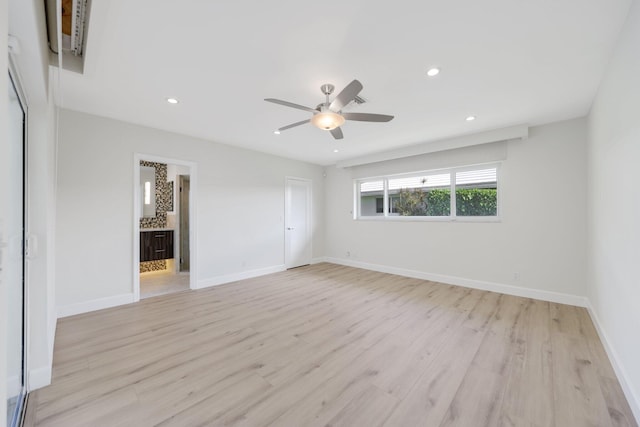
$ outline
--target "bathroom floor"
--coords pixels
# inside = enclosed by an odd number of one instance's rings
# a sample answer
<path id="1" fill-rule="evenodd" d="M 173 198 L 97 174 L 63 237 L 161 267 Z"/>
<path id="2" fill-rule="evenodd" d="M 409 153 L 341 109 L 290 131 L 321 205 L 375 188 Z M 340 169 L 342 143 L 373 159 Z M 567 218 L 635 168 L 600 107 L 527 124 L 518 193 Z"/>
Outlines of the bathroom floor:
<path id="1" fill-rule="evenodd" d="M 140 295 L 141 299 L 187 290 L 189 289 L 190 276 L 188 272 L 177 274 L 168 270 L 164 270 L 160 271 L 156 271 L 143 273 L 140 274 Z"/>

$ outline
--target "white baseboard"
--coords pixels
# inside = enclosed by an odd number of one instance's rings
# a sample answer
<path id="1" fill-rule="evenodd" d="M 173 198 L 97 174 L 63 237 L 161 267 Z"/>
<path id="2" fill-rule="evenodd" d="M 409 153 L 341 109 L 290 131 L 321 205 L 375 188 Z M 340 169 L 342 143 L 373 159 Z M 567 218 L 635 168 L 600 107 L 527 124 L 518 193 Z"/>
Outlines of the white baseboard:
<path id="1" fill-rule="evenodd" d="M 619 357 L 613 346 L 611 344 L 606 333 L 603 328 L 595 311 L 589 299 L 587 302 L 587 309 L 594 324 L 600 339 L 603 345 L 614 370 L 616 375 L 638 424 L 640 424 L 640 395 L 627 379 L 628 377 L 625 370 L 619 361 Z"/>
<path id="2" fill-rule="evenodd" d="M 257 269 L 235 273 L 213 277 L 208 279 L 198 280 L 196 289 L 200 289 L 224 284 L 256 277 L 279 272 L 286 270 L 285 265 L 277 265 L 274 266 Z"/>
<path id="3" fill-rule="evenodd" d="M 127 293 L 98 299 L 57 307 L 57 317 L 61 318 L 103 309 L 128 304 L 134 302 L 134 293 Z"/>
<path id="4" fill-rule="evenodd" d="M 386 273 L 432 281 L 454 285 L 523 297 L 558 303 L 582 307 L 587 307 L 587 302 L 585 297 L 542 290 L 521 287 L 452 276 L 431 273 L 357 261 L 344 259 L 327 257 L 324 261 L 332 263 Z"/>
<path id="5" fill-rule="evenodd" d="M 57 327 L 57 317 L 55 317 L 55 311 L 50 318 L 48 324 L 48 354 L 50 363 L 52 363 L 55 340 L 55 336 Z"/>
<path id="6" fill-rule="evenodd" d="M 29 372 L 29 377 L 28 386 L 29 392 L 33 391 L 51 384 L 52 372 L 51 366 L 38 367 L 40 368 L 31 369 Z"/>
<path id="7" fill-rule="evenodd" d="M 312 265 L 324 262 L 327 262 L 327 258 L 325 257 L 316 257 L 318 258 L 313 258 L 310 263 Z"/>

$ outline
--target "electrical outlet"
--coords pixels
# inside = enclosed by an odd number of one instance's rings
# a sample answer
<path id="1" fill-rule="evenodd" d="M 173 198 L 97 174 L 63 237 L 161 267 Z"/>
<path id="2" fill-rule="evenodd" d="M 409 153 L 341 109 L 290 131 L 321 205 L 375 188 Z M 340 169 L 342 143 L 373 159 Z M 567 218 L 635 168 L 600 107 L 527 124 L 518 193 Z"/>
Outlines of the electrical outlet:
<path id="1" fill-rule="evenodd" d="M 346 257 L 350 257 L 351 255 L 350 251 L 347 251 L 346 253 Z"/>
<path id="2" fill-rule="evenodd" d="M 515 281 L 519 281 L 520 277 L 520 273 L 518 272 L 514 272 L 513 275 L 513 280 Z"/>

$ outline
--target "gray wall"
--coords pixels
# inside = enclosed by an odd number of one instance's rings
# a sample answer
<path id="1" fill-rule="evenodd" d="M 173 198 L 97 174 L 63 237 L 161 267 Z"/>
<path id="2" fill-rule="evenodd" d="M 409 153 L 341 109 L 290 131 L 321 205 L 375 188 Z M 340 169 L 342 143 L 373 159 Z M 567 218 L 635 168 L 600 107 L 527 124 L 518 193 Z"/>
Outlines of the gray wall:
<path id="1" fill-rule="evenodd" d="M 578 119 L 532 128 L 528 140 L 471 147 L 428 155 L 373 164 L 362 168 L 346 169 L 329 168 L 326 186 L 327 257 L 438 275 L 442 278 L 466 279 L 576 296 L 585 296 L 586 224 L 586 120 Z M 501 160 L 500 172 L 501 222 L 444 222 L 353 220 L 353 178 L 449 166 Z"/>
<path id="2" fill-rule="evenodd" d="M 61 109 L 60 118 L 57 230 L 57 299 L 59 307 L 132 294 L 133 242 L 133 174 L 134 152 L 197 163 L 197 188 L 192 188 L 192 194 L 197 194 L 197 282 L 204 285 L 220 277 L 284 265 L 284 196 L 285 176 L 301 177 L 313 180 L 313 257 L 324 256 L 323 198 L 324 194 L 323 169 L 318 166 L 96 116 Z M 91 242 L 92 236 L 99 236 L 95 242 Z"/>

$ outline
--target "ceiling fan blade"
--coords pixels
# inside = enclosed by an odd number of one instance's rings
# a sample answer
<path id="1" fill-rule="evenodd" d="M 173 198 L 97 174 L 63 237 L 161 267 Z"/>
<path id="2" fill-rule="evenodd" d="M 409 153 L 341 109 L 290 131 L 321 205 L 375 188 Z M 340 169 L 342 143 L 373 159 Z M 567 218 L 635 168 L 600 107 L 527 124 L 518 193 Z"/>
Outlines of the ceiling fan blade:
<path id="1" fill-rule="evenodd" d="M 330 109 L 335 112 L 339 111 L 346 105 L 354 99 L 360 92 L 363 88 L 362 84 L 358 80 L 354 80 L 346 86 L 336 97 L 330 105 Z"/>
<path id="2" fill-rule="evenodd" d="M 362 113 L 342 113 L 342 116 L 347 120 L 357 121 L 374 122 L 387 122 L 392 120 L 395 116 L 378 114 Z"/>
<path id="3" fill-rule="evenodd" d="M 330 132 L 334 138 L 335 139 L 343 139 L 343 133 L 340 127 L 337 127 L 330 131 Z"/>
<path id="4" fill-rule="evenodd" d="M 281 100 L 272 98 L 263 99 L 265 100 L 265 101 L 285 106 L 311 112 L 315 114 L 315 113 L 319 112 L 318 111 L 312 108 L 293 103 L 286 101 Z"/>
<path id="5" fill-rule="evenodd" d="M 282 131 L 287 130 L 291 128 L 305 124 L 310 122 L 310 120 L 304 120 L 279 128 L 278 131 Z"/>

